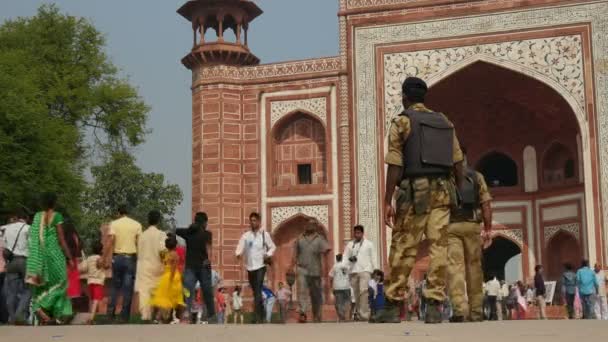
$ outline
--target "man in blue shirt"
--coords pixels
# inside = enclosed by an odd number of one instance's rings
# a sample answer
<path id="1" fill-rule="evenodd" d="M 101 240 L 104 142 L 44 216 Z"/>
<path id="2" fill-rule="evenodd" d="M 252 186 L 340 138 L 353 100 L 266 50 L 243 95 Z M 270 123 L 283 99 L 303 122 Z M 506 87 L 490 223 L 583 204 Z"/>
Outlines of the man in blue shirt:
<path id="1" fill-rule="evenodd" d="M 583 319 L 594 319 L 594 296 L 597 292 L 598 284 L 594 271 L 590 269 L 588 260 L 583 260 L 581 267 L 577 272 L 576 278 L 577 280 L 577 284 L 583 307 Z"/>
<path id="2" fill-rule="evenodd" d="M 574 319 L 574 305 L 576 293 L 577 283 L 577 278 L 576 273 L 573 272 L 573 266 L 569 263 L 564 264 L 565 270 L 562 276 L 562 292 L 566 299 L 568 315 L 569 319 Z"/>

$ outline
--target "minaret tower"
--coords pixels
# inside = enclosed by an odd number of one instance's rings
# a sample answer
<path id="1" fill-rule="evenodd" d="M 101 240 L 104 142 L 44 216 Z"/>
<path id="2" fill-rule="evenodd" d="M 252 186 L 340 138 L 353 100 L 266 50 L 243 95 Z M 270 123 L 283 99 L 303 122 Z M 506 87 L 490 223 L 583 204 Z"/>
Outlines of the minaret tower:
<path id="1" fill-rule="evenodd" d="M 248 225 L 248 218 L 251 211 L 260 211 L 260 141 L 259 90 L 249 89 L 238 79 L 239 69 L 254 68 L 261 61 L 248 49 L 248 31 L 250 22 L 263 12 L 254 2 L 247 0 L 189 0 L 177 12 L 192 23 L 193 39 L 192 49 L 182 60 L 183 65 L 192 71 L 192 214 L 201 211 L 207 212 L 209 219 L 209 229 L 213 235 L 213 244 L 211 260 L 227 285 L 232 286 L 245 277 L 243 268 L 234 257 L 235 249 L 241 235 Z M 227 30 L 232 30 L 235 34 L 228 39 Z M 207 77 L 213 73 L 213 80 Z"/>

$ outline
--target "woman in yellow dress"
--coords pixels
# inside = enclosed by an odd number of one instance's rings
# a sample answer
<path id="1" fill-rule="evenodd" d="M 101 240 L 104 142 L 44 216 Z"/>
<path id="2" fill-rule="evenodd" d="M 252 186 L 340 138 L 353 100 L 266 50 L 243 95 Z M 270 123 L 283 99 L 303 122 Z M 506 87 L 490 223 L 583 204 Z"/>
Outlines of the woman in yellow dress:
<path id="1" fill-rule="evenodd" d="M 166 322 L 170 322 L 172 311 L 175 311 L 177 319 L 180 319 L 185 307 L 184 298 L 184 292 L 182 282 L 182 275 L 179 270 L 178 266 L 179 262 L 179 257 L 176 251 L 178 243 L 175 235 L 170 233 L 165 242 L 165 246 L 167 250 L 163 260 L 164 264 L 164 272 L 150 300 L 150 304 L 153 309 L 152 318 Z"/>

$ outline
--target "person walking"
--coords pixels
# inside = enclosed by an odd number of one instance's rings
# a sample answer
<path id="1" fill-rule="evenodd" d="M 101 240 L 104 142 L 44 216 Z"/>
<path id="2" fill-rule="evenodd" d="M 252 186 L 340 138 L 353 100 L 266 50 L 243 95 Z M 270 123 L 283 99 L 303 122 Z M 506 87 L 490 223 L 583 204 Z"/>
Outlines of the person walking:
<path id="1" fill-rule="evenodd" d="M 453 308 L 453 315 L 450 322 L 483 321 L 483 291 L 482 287 L 483 275 L 481 262 L 482 256 L 482 247 L 488 247 L 491 243 L 492 217 L 491 201 L 492 199 L 483 175 L 468 167 L 465 148 L 463 148 L 465 172 L 466 172 L 460 192 L 461 201 L 459 206 L 451 210 L 450 217 L 450 224 L 447 230 L 448 251 L 447 268 L 449 288 L 448 295 L 450 297 Z M 492 304 L 495 307 L 489 311 L 496 313 L 500 291 L 498 280 L 494 277 L 492 285 L 499 288 Z M 483 232 L 479 225 L 483 222 Z M 495 320 L 499 317 L 495 314 L 495 318 L 489 317 Z"/>
<path id="2" fill-rule="evenodd" d="M 299 319 L 300 323 L 305 323 L 307 320 L 308 304 L 312 304 L 312 314 L 314 322 L 321 322 L 322 288 L 321 277 L 323 266 L 323 257 L 331 250 L 325 237 L 318 232 L 318 223 L 314 218 L 309 218 L 306 224 L 304 233 L 295 241 L 291 270 L 296 271 L 298 283 L 298 295 L 300 316 Z"/>
<path id="3" fill-rule="evenodd" d="M 276 296 L 272 290 L 268 287 L 264 285 L 262 287 L 262 295 L 264 303 L 265 317 L 265 322 L 267 323 L 271 323 L 272 321 L 272 316 L 274 305 L 276 301 Z"/>
<path id="4" fill-rule="evenodd" d="M 574 306 L 576 294 L 577 281 L 576 278 L 577 278 L 576 273 L 574 273 L 572 265 L 569 262 L 564 265 L 565 270 L 562 276 L 562 293 L 565 299 L 566 304 L 567 308 L 568 318 L 573 320 L 575 317 L 575 310 Z"/>
<path id="5" fill-rule="evenodd" d="M 184 279 L 184 287 L 192 294 L 196 293 L 196 284 L 199 282 L 205 306 L 206 317 L 202 320 L 207 321 L 215 320 L 215 306 L 214 302 L 215 292 L 213 291 L 212 276 L 212 269 L 209 257 L 212 253 L 212 233 L 207 229 L 208 221 L 208 215 L 204 212 L 199 212 L 195 214 L 194 223 L 190 225 L 188 229 L 177 229 L 175 233 L 186 241 L 186 255 Z M 186 298 L 188 313 L 192 312 L 194 296 L 190 296 Z"/>
<path id="6" fill-rule="evenodd" d="M 601 265 L 596 263 L 594 266 L 595 275 L 598 286 L 597 294 L 595 300 L 595 313 L 596 319 L 601 320 L 608 320 L 608 307 L 606 289 L 606 285 L 607 279 L 605 274 L 601 267 Z"/>
<path id="7" fill-rule="evenodd" d="M 347 261 L 350 268 L 350 273 L 349 278 L 353 292 L 358 320 L 364 321 L 368 321 L 370 317 L 369 294 L 369 290 L 368 286 L 373 272 L 378 266 L 375 248 L 372 242 L 364 237 L 364 227 L 361 225 L 356 225 L 353 229 L 353 235 L 354 239 L 347 243 L 345 250 L 343 254 Z"/>
<path id="8" fill-rule="evenodd" d="M 163 255 L 164 271 L 159 280 L 156 287 L 153 292 L 150 301 L 152 308 L 152 317 L 155 321 L 159 319 L 165 323 L 170 322 L 175 325 L 180 322 L 186 307 L 184 300 L 184 292 L 182 275 L 179 269 L 179 256 L 176 251 L 178 243 L 175 234 L 168 234 L 165 243 L 166 252 Z"/>
<path id="9" fill-rule="evenodd" d="M 278 285 L 279 289 L 277 292 L 277 297 L 279 304 L 279 319 L 281 323 L 286 323 L 287 319 L 288 311 L 288 306 L 291 295 L 292 294 L 289 288 L 285 287 L 283 283 L 280 281 Z"/>
<path id="10" fill-rule="evenodd" d="M 583 260 L 581 264 L 581 268 L 577 272 L 577 284 L 583 308 L 583 319 L 595 319 L 594 306 L 594 297 L 597 292 L 598 288 L 598 284 L 596 276 L 594 271 L 590 269 L 588 260 Z"/>
<path id="11" fill-rule="evenodd" d="M 103 268 L 102 261 L 103 245 L 101 241 L 97 241 L 93 243 L 92 250 L 92 254 L 89 256 L 79 264 L 78 269 L 80 273 L 86 276 L 88 288 L 89 288 L 90 314 L 88 321 L 89 324 L 94 324 L 96 314 L 98 310 L 99 303 L 104 299 L 104 284 L 106 273 Z"/>
<path id="12" fill-rule="evenodd" d="M 161 254 L 165 249 L 165 243 L 167 236 L 165 232 L 161 231 L 158 227 L 160 224 L 162 216 L 158 210 L 153 210 L 148 213 L 148 228 L 142 233 L 138 243 L 137 250 L 138 259 L 137 260 L 135 287 L 139 301 L 139 311 L 143 321 L 152 321 L 150 301 L 151 296 L 163 273 L 163 263 Z"/>
<path id="13" fill-rule="evenodd" d="M 51 192 L 43 195 L 43 205 L 44 211 L 38 212 L 34 217 L 30 230 L 28 249 L 28 256 L 26 264 L 26 283 L 32 286 L 33 290 L 31 306 L 39 324 L 49 324 L 53 321 L 62 323 L 64 319 L 71 317 L 73 312 L 71 302 L 67 295 L 67 267 L 76 265 L 76 258 L 70 253 L 63 230 L 64 216 L 55 210 L 57 202 L 57 196 Z"/>
<path id="14" fill-rule="evenodd" d="M 258 213 L 254 212 L 249 216 L 250 224 L 250 229 L 242 235 L 238 243 L 235 253 L 237 260 L 241 260 L 244 254 L 246 258 L 246 267 L 250 286 L 253 292 L 254 302 L 254 323 L 262 323 L 265 317 L 264 302 L 262 296 L 262 289 L 266 272 L 267 265 L 272 264 L 272 257 L 276 249 L 276 247 L 269 233 L 260 228 L 260 221 L 261 217 Z"/>
<path id="15" fill-rule="evenodd" d="M 215 310 L 217 317 L 217 323 L 220 324 L 224 324 L 225 322 L 225 317 L 227 306 L 224 295 L 224 288 L 220 286 L 217 290 L 215 297 L 216 308 Z"/>
<path id="16" fill-rule="evenodd" d="M 501 288 L 500 283 L 495 275 L 491 280 L 486 283 L 486 287 L 488 302 L 489 310 L 490 308 L 489 320 L 494 321 L 498 320 L 497 311 L 497 300 L 500 294 Z"/>
<path id="17" fill-rule="evenodd" d="M 138 239 L 142 233 L 142 225 L 138 222 L 128 216 L 128 211 L 126 205 L 121 205 L 118 209 L 119 218 L 110 223 L 109 236 L 109 246 L 108 250 L 112 253 L 105 257 L 107 267 L 112 266 L 112 279 L 110 301 L 107 311 L 110 320 L 115 320 L 116 310 L 116 306 L 118 302 L 118 298 L 122 295 L 122 305 L 119 322 L 128 322 L 130 318 L 132 299 L 136 274 L 137 252 Z"/>
<path id="18" fill-rule="evenodd" d="M 5 273 L 4 286 L 0 288 L 4 294 L 2 297 L 6 300 L 1 302 L 6 304 L 6 309 L 8 316 L 8 324 L 24 324 L 27 320 L 31 295 L 30 289 L 26 285 L 25 281 L 28 252 L 28 243 L 30 227 L 27 223 L 27 217 L 22 210 L 17 210 L 14 215 L 14 221 L 4 227 L 3 242 L 4 247 L 3 254 L 3 258 L 5 262 Z"/>
<path id="19" fill-rule="evenodd" d="M 5 289 L 6 263 L 4 257 L 4 253 L 5 249 L 4 244 L 4 226 L 0 226 L 0 324 L 6 324 L 8 321 L 8 315 L 5 298 L 5 294 L 4 287 Z"/>
<path id="20" fill-rule="evenodd" d="M 232 308 L 234 313 L 233 318 L 234 316 L 234 324 L 238 324 L 237 323 L 240 319 L 240 324 L 244 324 L 244 318 L 242 310 L 243 306 L 243 302 L 241 294 L 241 288 L 240 286 L 236 286 L 232 295 Z"/>
<path id="21" fill-rule="evenodd" d="M 386 191 L 384 199 L 385 224 L 393 229 L 389 258 L 390 274 L 386 287 L 387 307 L 385 311 L 387 315 L 381 321 L 399 322 L 399 308 L 402 304 L 403 295 L 407 290 L 407 280 L 414 266 L 419 245 L 424 235 L 430 243 L 429 252 L 430 262 L 428 276 L 428 287 L 425 293 L 428 304 L 425 323 L 442 323 L 441 306 L 446 296 L 445 292 L 447 273 L 447 229 L 450 219 L 450 206 L 455 203 L 457 197 L 454 184 L 450 180 L 454 174 L 458 188 L 463 184 L 463 155 L 453 126 L 446 116 L 429 109 L 423 104 L 428 88 L 423 80 L 409 76 L 402 85 L 404 111 L 392 120 L 388 135 L 388 153 L 385 160 L 388 165 L 386 180 Z M 393 206 L 395 187 L 400 187 L 395 206 Z"/>
<path id="22" fill-rule="evenodd" d="M 80 281 L 80 273 L 78 269 L 78 265 L 82 258 L 83 249 L 81 240 L 73 220 L 69 217 L 65 217 L 63 228 L 66 241 L 71 254 L 74 258 L 76 262 L 76 265 L 68 265 L 67 273 L 68 279 L 68 286 L 67 291 L 68 297 L 73 301 L 73 307 L 75 307 L 75 299 L 81 297 L 82 294 Z"/>
<path id="23" fill-rule="evenodd" d="M 538 306 L 539 319 L 544 320 L 547 318 L 546 313 L 546 301 L 545 297 L 546 293 L 546 289 L 543 274 L 543 269 L 542 265 L 537 265 L 535 268 L 535 273 L 534 282 L 537 306 Z"/>
<path id="24" fill-rule="evenodd" d="M 332 282 L 332 285 L 335 303 L 335 307 L 338 318 L 338 322 L 342 322 L 346 321 L 346 310 L 349 303 L 350 303 L 351 287 L 349 279 L 349 267 L 343 260 L 342 254 L 338 254 L 336 257 L 336 261 L 329 274 L 330 281 Z"/>

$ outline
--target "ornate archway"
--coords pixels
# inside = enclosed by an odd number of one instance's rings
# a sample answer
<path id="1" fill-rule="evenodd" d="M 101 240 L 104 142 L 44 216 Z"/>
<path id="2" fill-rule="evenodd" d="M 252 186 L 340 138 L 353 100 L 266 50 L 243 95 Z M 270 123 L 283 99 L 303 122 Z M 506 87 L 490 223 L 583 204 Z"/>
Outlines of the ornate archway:
<path id="1" fill-rule="evenodd" d="M 570 232 L 563 230 L 559 230 L 553 235 L 552 235 L 547 243 L 545 256 L 544 260 L 546 272 L 546 278 L 549 280 L 559 280 L 560 276 L 563 271 L 563 265 L 568 262 L 576 268 L 580 263 L 582 259 L 582 255 L 580 246 L 577 237 Z"/>
<path id="2" fill-rule="evenodd" d="M 517 243 L 501 234 L 497 234 L 493 239 L 492 245 L 487 249 L 483 251 L 483 257 L 482 262 L 485 280 L 487 280 L 494 276 L 495 276 L 499 279 L 505 279 L 505 267 L 508 261 L 515 256 L 522 253 L 522 249 Z"/>

